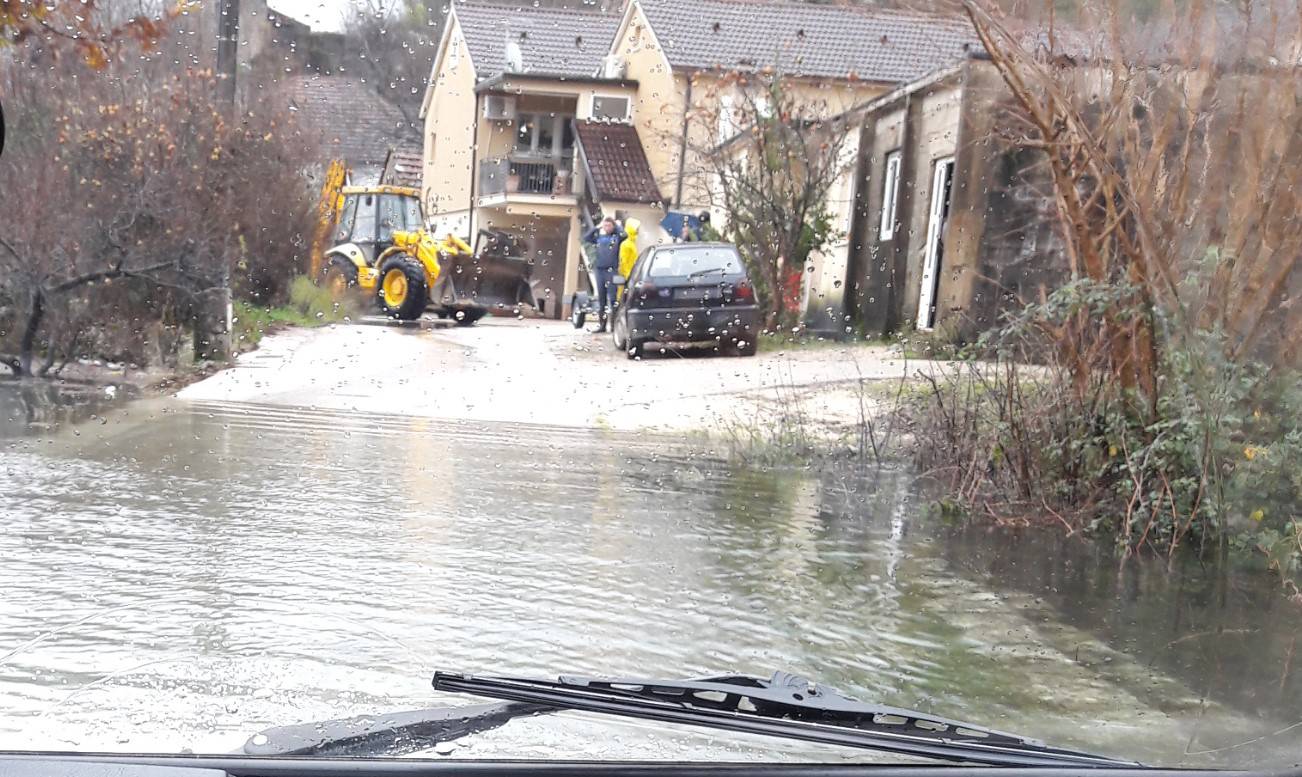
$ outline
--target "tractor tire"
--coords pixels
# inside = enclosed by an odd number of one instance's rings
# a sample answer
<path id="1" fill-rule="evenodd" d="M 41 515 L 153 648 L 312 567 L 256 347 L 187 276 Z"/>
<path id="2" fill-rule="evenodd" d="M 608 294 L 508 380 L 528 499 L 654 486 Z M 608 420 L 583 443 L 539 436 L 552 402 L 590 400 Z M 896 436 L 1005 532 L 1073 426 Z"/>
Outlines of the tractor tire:
<path id="1" fill-rule="evenodd" d="M 389 257 L 380 265 L 376 289 L 376 299 L 382 314 L 389 318 L 407 321 L 418 319 L 426 307 L 428 295 L 424 269 L 417 260 L 404 254 Z"/>
<path id="2" fill-rule="evenodd" d="M 330 291 L 333 301 L 338 305 L 354 294 L 358 288 L 358 271 L 356 266 L 350 261 L 343 257 L 336 255 L 328 258 L 328 262 L 322 270 L 318 281 L 319 285 Z"/>
<path id="3" fill-rule="evenodd" d="M 452 317 L 457 326 L 467 327 L 472 326 L 485 316 L 487 311 L 475 309 L 461 309 L 454 312 Z"/>

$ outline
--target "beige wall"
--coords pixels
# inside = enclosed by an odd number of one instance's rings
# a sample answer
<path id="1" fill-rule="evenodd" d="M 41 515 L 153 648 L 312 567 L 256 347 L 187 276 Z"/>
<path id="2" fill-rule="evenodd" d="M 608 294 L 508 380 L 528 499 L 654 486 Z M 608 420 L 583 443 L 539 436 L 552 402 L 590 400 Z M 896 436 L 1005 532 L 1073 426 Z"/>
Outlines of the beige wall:
<path id="1" fill-rule="evenodd" d="M 622 36 L 613 44 L 612 51 L 624 60 L 626 78 L 639 82 L 633 108 L 634 121 L 652 172 L 663 195 L 672 200 L 675 190 L 679 144 L 686 105 L 684 96 L 686 79 L 673 73 L 656 37 L 640 7 L 634 6 Z"/>
<path id="2" fill-rule="evenodd" d="M 426 111 L 424 129 L 424 159 L 422 179 L 422 191 L 427 219 L 433 221 L 448 221 L 439 217 L 446 213 L 466 210 L 469 204 L 475 125 L 476 121 L 475 74 L 458 22 L 450 29 L 441 66 L 431 85 L 432 95 Z"/>
<path id="3" fill-rule="evenodd" d="M 836 235 L 821 251 L 812 252 L 807 265 L 802 288 L 802 308 L 805 312 L 806 325 L 816 329 L 841 333 L 848 324 L 844 319 L 844 304 L 849 254 L 858 182 L 859 132 L 853 131 L 848 133 L 840 150 L 840 163 L 845 171 L 835 182 L 828 194 L 828 205 Z"/>

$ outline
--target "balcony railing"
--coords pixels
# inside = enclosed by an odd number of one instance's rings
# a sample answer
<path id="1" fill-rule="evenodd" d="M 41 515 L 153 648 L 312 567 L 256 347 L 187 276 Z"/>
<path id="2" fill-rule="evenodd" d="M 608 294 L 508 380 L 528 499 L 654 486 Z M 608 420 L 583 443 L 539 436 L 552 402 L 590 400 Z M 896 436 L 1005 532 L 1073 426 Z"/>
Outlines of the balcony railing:
<path id="1" fill-rule="evenodd" d="M 568 158 L 550 160 L 498 158 L 481 160 L 479 171 L 479 195 L 519 194 L 566 195 L 574 193 L 573 187 L 574 181 L 572 159 Z"/>

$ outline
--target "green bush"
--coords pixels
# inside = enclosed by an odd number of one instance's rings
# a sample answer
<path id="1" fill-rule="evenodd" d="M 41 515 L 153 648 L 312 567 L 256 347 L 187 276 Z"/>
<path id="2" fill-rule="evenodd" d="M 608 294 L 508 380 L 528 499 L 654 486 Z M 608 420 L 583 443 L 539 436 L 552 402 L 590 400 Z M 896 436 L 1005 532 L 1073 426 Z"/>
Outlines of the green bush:
<path id="1" fill-rule="evenodd" d="M 286 326 L 315 327 L 343 321 L 353 315 L 352 305 L 336 303 L 327 289 L 319 286 L 306 276 L 296 276 L 290 284 L 287 304 L 282 306 L 261 306 L 248 301 L 241 300 L 234 303 L 234 333 L 237 349 L 245 349 L 256 346 L 267 332 Z"/>
<path id="2" fill-rule="evenodd" d="M 1214 551 L 1237 549 L 1253 553 L 1288 580 L 1302 572 L 1302 467 L 1302 375 L 1295 366 L 1277 364 L 1268 354 L 1238 354 L 1217 329 L 1182 326 L 1156 311 L 1156 397 L 1140 397 L 1104 369 L 1073 373 L 1046 337 L 1066 322 L 1143 315 L 1132 307 L 1133 288 L 1079 281 L 1066 285 L 982 339 L 967 359 L 912 403 L 919 464 L 945 485 L 946 499 L 1001 521 L 1062 523 L 1069 529 L 1113 537 L 1123 552 L 1173 552 L 1180 546 Z M 1080 350 L 1101 344 L 1073 340 Z"/>

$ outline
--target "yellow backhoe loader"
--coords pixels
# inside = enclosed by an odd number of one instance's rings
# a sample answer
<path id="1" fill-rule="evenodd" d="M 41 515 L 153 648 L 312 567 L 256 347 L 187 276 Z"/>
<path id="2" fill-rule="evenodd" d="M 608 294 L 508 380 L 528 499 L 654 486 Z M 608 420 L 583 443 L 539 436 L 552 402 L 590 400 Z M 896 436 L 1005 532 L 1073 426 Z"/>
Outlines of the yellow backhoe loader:
<path id="1" fill-rule="evenodd" d="M 451 318 L 461 325 L 471 325 L 495 308 L 514 311 L 523 306 L 536 307 L 536 298 L 529 280 L 531 265 L 519 252 L 517 243 L 504 234 L 482 230 L 477 252 L 462 238 L 450 234 L 439 240 L 425 230 L 418 189 L 391 185 L 343 186 L 344 168 L 337 163 L 331 165 L 321 197 L 321 227 L 314 238 L 312 274 L 341 301 L 352 295 L 373 298 L 381 314 L 394 319 L 414 320 L 431 306 L 440 317 Z"/>

